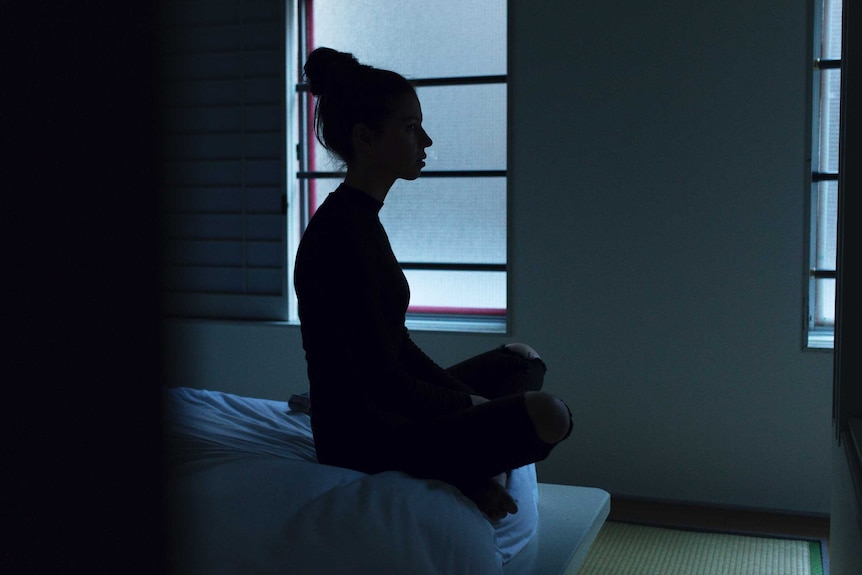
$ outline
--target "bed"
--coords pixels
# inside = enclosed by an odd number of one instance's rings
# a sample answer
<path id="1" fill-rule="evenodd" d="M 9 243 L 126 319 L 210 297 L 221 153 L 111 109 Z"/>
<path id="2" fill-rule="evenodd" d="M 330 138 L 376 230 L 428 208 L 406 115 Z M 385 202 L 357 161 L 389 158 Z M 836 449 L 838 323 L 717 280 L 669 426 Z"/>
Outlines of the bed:
<path id="1" fill-rule="evenodd" d="M 182 387 L 164 388 L 164 431 L 169 507 L 168 552 L 171 573 L 186 575 L 285 574 L 319 575 L 408 573 L 412 575 L 462 574 L 467 575 L 575 575 L 610 510 L 610 496 L 601 489 L 538 483 L 533 464 L 513 471 L 507 488 L 519 506 L 519 512 L 493 524 L 470 501 L 446 483 L 413 478 L 395 471 L 372 475 L 317 463 L 308 414 L 291 410 L 287 402 Z"/>

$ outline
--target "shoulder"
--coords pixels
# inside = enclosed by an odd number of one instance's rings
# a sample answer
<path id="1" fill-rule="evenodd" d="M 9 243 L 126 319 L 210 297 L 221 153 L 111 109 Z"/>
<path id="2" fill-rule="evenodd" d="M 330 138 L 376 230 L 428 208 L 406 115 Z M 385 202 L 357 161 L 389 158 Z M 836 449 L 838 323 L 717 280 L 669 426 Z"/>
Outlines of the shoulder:
<path id="1" fill-rule="evenodd" d="M 344 266 L 349 268 L 355 265 L 367 265 L 366 261 L 373 250 L 373 242 L 376 220 L 365 211 L 355 209 L 349 198 L 333 193 L 323 203 L 313 216 L 301 238 L 297 253 L 297 266 L 301 261 L 307 265 L 312 262 L 316 266 Z"/>
<path id="2" fill-rule="evenodd" d="M 352 245 L 367 235 L 369 229 L 374 223 L 367 214 L 355 208 L 349 198 L 334 192 L 324 201 L 311 218 L 302 238 L 302 242 L 319 242 L 324 244 L 335 243 L 345 243 Z"/>

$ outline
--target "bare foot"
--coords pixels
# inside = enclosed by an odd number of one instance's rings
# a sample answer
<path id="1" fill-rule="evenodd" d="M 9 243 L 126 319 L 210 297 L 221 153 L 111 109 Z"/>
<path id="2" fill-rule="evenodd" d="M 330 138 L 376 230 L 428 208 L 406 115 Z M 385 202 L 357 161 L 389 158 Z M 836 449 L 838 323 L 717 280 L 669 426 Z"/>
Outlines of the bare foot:
<path id="1" fill-rule="evenodd" d="M 516 503 L 506 491 L 505 487 L 507 478 L 506 474 L 502 474 L 491 479 L 464 495 L 470 498 L 491 521 L 499 521 L 506 517 L 507 514 L 512 514 L 517 513 L 518 509 Z"/>

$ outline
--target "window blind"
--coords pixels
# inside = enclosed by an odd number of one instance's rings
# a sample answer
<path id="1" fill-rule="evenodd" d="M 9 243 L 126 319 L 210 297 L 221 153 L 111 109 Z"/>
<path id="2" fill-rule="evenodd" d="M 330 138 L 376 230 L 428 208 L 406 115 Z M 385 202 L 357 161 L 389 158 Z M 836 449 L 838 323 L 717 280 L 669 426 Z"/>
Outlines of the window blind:
<path id="1" fill-rule="evenodd" d="M 287 312 L 285 185 L 285 4 L 283 0 L 174 0 L 162 4 L 160 44 L 161 102 L 164 141 L 161 196 L 164 310 L 170 316 L 285 320 Z"/>

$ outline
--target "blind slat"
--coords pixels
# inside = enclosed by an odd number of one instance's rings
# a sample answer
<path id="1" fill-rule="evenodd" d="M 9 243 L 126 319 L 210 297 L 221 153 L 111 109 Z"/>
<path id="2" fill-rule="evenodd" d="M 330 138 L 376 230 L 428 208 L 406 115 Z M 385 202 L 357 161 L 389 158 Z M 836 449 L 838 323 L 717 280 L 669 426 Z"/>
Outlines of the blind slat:
<path id="1" fill-rule="evenodd" d="M 242 105 L 246 106 L 262 104 L 279 105 L 281 101 L 280 87 L 282 79 L 279 74 L 249 78 L 219 79 L 180 79 L 164 82 L 161 95 L 164 105 L 176 107 L 238 106 Z"/>
<path id="2" fill-rule="evenodd" d="M 166 144 L 164 151 L 165 157 L 170 160 L 193 160 L 197 159 L 212 160 L 223 160 L 245 156 L 257 159 L 275 159 L 281 161 L 277 156 L 268 158 L 265 155 L 277 150 L 283 136 L 282 132 L 257 132 L 244 134 L 230 133 L 175 133 Z"/>
<path id="3" fill-rule="evenodd" d="M 211 240 L 215 241 L 224 240 L 281 240 L 284 226 L 282 213 L 276 214 L 163 214 L 163 232 L 165 239 Z"/>
<path id="4" fill-rule="evenodd" d="M 272 23 L 252 24 L 241 26 L 233 23 L 219 26 L 210 26 L 194 28 L 184 28 L 182 34 L 174 34 L 164 35 L 160 53 L 167 55 L 200 52 L 210 52 L 237 51 L 243 48 L 249 50 L 278 49 L 281 36 L 278 25 Z"/>
<path id="5" fill-rule="evenodd" d="M 164 176 L 166 185 L 170 187 L 179 186 L 185 186 L 248 185 L 260 186 L 281 185 L 284 179 L 283 164 L 281 160 L 237 160 L 207 161 L 209 160 L 165 162 Z"/>
<path id="6" fill-rule="evenodd" d="M 186 213 L 266 213 L 275 214 L 279 213 L 282 207 L 282 198 L 283 190 L 279 187 L 260 187 L 246 186 L 244 190 L 240 188 L 224 187 L 171 188 L 165 195 L 166 200 L 162 207 L 165 214 Z"/>
<path id="7" fill-rule="evenodd" d="M 238 52 L 190 53 L 162 58 L 163 75 L 167 79 L 215 79 L 241 77 L 272 76 L 279 63 L 283 61 L 283 53 L 278 50 L 266 50 L 244 51 Z"/>

